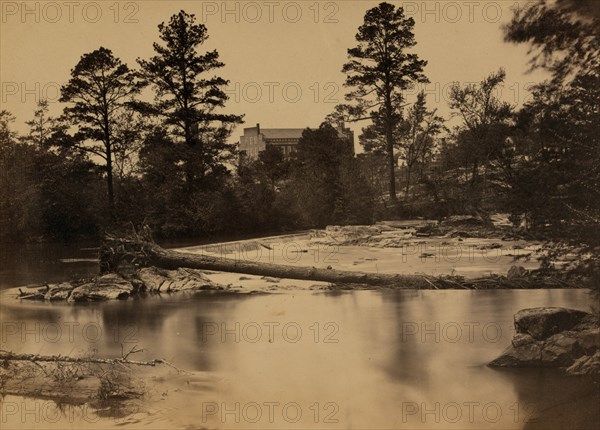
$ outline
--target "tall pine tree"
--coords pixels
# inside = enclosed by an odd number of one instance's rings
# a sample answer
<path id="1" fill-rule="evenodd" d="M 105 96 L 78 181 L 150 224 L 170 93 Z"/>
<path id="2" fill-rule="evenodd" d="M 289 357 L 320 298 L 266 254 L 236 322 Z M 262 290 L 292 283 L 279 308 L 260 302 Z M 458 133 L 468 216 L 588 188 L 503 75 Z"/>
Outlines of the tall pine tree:
<path id="1" fill-rule="evenodd" d="M 242 122 L 242 116 L 222 113 L 221 109 L 225 106 L 228 97 L 224 91 L 228 81 L 211 73 L 224 66 L 216 50 L 201 53 L 197 50 L 208 38 L 207 28 L 202 24 L 196 24 L 194 15 L 181 11 L 171 17 L 168 24 L 162 23 L 158 26 L 162 43 L 153 43 L 156 55 L 147 60 L 138 59 L 144 79 L 155 89 L 154 101 L 143 106 L 146 111 L 162 118 L 164 125 L 172 135 L 178 137 L 178 153 L 189 192 L 201 185 L 207 176 L 213 176 L 223 172 L 223 164 L 231 159 L 233 152 L 226 141 L 230 134 L 234 125 Z"/>
<path id="2" fill-rule="evenodd" d="M 393 206 L 397 207 L 395 176 L 396 159 L 394 155 L 394 131 L 401 120 L 404 98 L 403 91 L 415 82 L 428 82 L 422 70 L 427 64 L 425 60 L 420 60 L 416 54 L 407 51 L 416 45 L 413 32 L 414 20 L 405 16 L 403 8 L 384 2 L 366 12 L 364 24 L 360 26 L 356 35 L 357 46 L 348 50 L 349 61 L 343 66 L 343 72 L 347 74 L 345 85 L 354 89 L 345 98 L 353 104 L 351 111 L 355 117 L 370 117 L 382 135 L 386 153 L 389 176 L 389 197 Z"/>

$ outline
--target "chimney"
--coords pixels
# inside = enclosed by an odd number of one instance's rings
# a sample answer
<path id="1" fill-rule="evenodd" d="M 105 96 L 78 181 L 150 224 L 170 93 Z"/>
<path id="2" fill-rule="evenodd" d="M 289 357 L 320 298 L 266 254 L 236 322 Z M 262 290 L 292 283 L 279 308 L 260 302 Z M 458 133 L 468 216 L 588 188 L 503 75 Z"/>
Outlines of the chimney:
<path id="1" fill-rule="evenodd" d="M 258 123 L 256 124 L 257 134 L 260 134 L 260 124 Z"/>

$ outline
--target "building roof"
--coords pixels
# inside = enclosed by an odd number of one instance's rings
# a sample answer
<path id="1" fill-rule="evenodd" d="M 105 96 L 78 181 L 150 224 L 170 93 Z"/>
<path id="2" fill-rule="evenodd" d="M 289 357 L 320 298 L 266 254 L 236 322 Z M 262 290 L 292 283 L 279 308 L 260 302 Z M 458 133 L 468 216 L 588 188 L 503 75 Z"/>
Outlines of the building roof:
<path id="1" fill-rule="evenodd" d="M 301 139 L 302 134 L 305 129 L 299 128 L 291 129 L 293 128 L 264 128 L 266 129 L 261 128 L 260 131 L 266 139 Z"/>

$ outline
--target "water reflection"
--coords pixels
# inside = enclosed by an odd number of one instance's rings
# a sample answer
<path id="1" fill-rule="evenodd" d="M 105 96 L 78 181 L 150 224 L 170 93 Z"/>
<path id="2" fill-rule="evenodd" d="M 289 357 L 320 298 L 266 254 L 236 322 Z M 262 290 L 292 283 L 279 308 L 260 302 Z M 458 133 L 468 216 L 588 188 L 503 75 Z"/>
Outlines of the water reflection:
<path id="1" fill-rule="evenodd" d="M 49 282 L 63 282 L 68 279 L 83 277 L 98 273 L 98 265 L 96 261 L 98 252 L 95 243 L 75 243 L 73 244 L 41 244 L 17 245 L 3 244 L 0 248 L 0 290 L 34 283 Z"/>
<path id="2" fill-rule="evenodd" d="M 27 303 L 2 307 L 3 349 L 44 354 L 77 354 L 93 352 L 102 357 L 114 357 L 134 346 L 145 349 L 135 359 L 165 358 L 177 366 L 212 378 L 188 376 L 156 403 L 149 399 L 145 407 L 154 412 L 139 420 L 140 425 L 170 427 L 203 426 L 211 428 L 457 428 L 540 428 L 561 404 L 569 405 L 560 409 L 563 425 L 578 419 L 597 419 L 589 399 L 597 399 L 598 388 L 579 379 L 565 379 L 552 372 L 491 370 L 484 365 L 507 346 L 513 334 L 513 314 L 520 308 L 538 306 L 564 306 L 587 310 L 588 296 L 584 290 L 494 291 L 350 291 L 337 294 L 308 292 L 250 296 L 193 294 L 153 297 L 143 300 L 76 306 Z M 543 415 L 537 423 L 531 421 L 529 403 Z M 109 428 L 114 422 L 102 421 Z"/>

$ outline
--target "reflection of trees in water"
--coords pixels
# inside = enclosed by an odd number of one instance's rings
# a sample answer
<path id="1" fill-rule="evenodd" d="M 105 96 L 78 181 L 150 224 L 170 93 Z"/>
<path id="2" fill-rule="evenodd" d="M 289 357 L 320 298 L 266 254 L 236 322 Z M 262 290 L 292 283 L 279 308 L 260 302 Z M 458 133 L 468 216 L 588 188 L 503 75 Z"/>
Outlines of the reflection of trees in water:
<path id="1" fill-rule="evenodd" d="M 105 348 L 120 348 L 120 343 L 124 343 L 126 351 L 136 344 L 143 349 L 147 359 L 164 358 L 183 369 L 205 371 L 214 370 L 215 364 L 214 356 L 216 345 L 207 341 L 203 331 L 209 324 L 232 320 L 235 309 L 241 300 L 246 300 L 246 295 L 220 294 L 202 292 L 182 292 L 143 299 L 103 304 L 101 308 L 102 323 L 106 332 L 112 335 L 105 338 Z M 120 333 L 116 339 L 114 333 Z"/>
<path id="2" fill-rule="evenodd" d="M 520 292 L 516 290 L 505 289 L 507 290 L 476 290 L 468 291 L 472 299 L 467 301 L 469 308 L 469 314 L 472 315 L 484 313 L 489 320 L 496 319 L 500 316 L 508 313 L 513 314 L 520 310 L 515 308 L 517 299 L 516 294 L 517 296 Z"/>
<path id="3" fill-rule="evenodd" d="M 98 303 L 28 303 L 2 307 L 2 319 L 3 327 L 11 330 L 4 348 L 21 352 L 22 346 L 27 345 L 34 347 L 30 352 L 34 353 L 41 348 L 47 353 L 57 353 L 69 355 L 92 354 L 102 357 L 119 357 L 134 347 L 145 350 L 129 358 L 140 360 L 164 358 L 181 368 L 191 370 L 212 370 L 215 362 L 211 357 L 219 345 L 204 340 L 204 330 L 210 323 L 232 321 L 235 317 L 235 308 L 243 301 L 251 298 L 245 295 L 183 292 L 133 300 Z M 28 331 L 25 345 L 22 341 L 22 330 Z"/>
<path id="4" fill-rule="evenodd" d="M 90 261 L 81 261 L 66 263 L 59 260 L 64 259 L 97 259 L 97 251 L 92 248 L 95 244 L 84 243 L 66 244 L 36 244 L 23 246 L 22 244 L 17 245 L 3 244 L 0 250 L 0 290 L 21 286 L 32 283 L 49 282 L 62 282 L 67 279 L 92 276 L 98 273 L 98 263 Z"/>
<path id="5" fill-rule="evenodd" d="M 176 307 L 170 306 L 158 297 L 154 297 L 150 299 L 131 300 L 120 302 L 101 304 L 101 315 L 104 326 L 108 331 L 114 333 L 126 328 L 135 327 L 138 332 L 149 332 L 153 334 L 158 334 L 162 328 L 165 320 L 177 311 Z"/>
<path id="6" fill-rule="evenodd" d="M 221 324 L 226 322 L 229 329 L 233 328 L 235 324 L 236 313 L 236 309 L 242 301 L 253 298 L 252 296 L 235 294 L 216 294 L 212 293 L 207 298 L 206 293 L 196 293 L 194 300 L 196 304 L 194 313 L 186 315 L 190 317 L 190 326 L 194 328 L 194 332 L 190 337 L 191 353 L 189 357 L 192 361 L 190 364 L 194 370 L 203 370 L 201 371 L 214 370 L 217 366 L 216 350 L 222 344 L 221 337 Z M 213 332 L 217 330 L 216 334 Z"/>
<path id="7" fill-rule="evenodd" d="M 13 305 L 7 306 L 2 306 L 1 310 L 2 314 L 2 320 L 6 323 L 15 323 L 17 324 L 30 322 L 35 323 L 54 323 L 59 322 L 64 313 L 63 310 L 68 309 L 66 306 L 61 307 L 57 306 L 51 306 L 46 303 L 26 302 L 26 304 L 22 305 L 17 302 Z"/>
<path id="8" fill-rule="evenodd" d="M 16 352 L 27 351 L 33 353 L 37 353 L 40 348 L 46 343 L 48 338 L 54 340 L 64 328 L 61 324 L 64 314 L 59 307 L 51 307 L 43 303 L 27 303 L 22 306 L 18 303 L 7 306 L 3 305 L 0 309 L 1 339 L 1 348 L 8 351 Z"/>
<path id="9" fill-rule="evenodd" d="M 428 357 L 421 341 L 420 333 L 413 335 L 407 335 L 407 323 L 416 323 L 420 326 L 420 321 L 431 313 L 431 309 L 426 300 L 422 300 L 421 292 L 416 290 L 386 291 L 384 305 L 394 307 L 390 313 L 394 319 L 389 341 L 392 347 L 391 359 L 384 364 L 384 369 L 389 376 L 402 384 L 425 390 L 429 389 L 431 375 L 428 366 Z"/>

